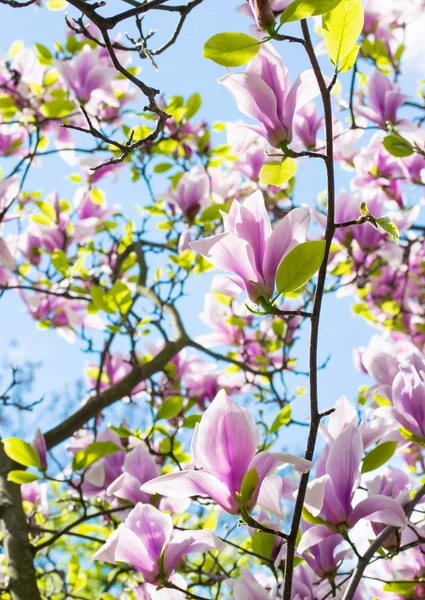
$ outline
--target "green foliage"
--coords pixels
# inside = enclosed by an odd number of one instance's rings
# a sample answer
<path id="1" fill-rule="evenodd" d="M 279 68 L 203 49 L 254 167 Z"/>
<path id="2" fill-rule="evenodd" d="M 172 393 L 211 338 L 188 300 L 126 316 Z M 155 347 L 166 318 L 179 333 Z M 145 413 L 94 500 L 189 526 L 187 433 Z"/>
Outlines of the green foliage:
<path id="1" fill-rule="evenodd" d="M 342 0 L 294 0 L 284 10 L 281 15 L 280 20 L 281 23 L 285 23 L 325 14 L 335 8 Z"/>
<path id="2" fill-rule="evenodd" d="M 393 455 L 396 450 L 397 446 L 397 442 L 384 442 L 373 449 L 367 454 L 363 462 L 362 469 L 362 473 L 367 473 L 377 469 L 386 463 Z"/>
<path id="3" fill-rule="evenodd" d="M 7 480 L 13 482 L 17 484 L 26 484 L 34 482 L 40 478 L 35 474 L 30 472 L 19 470 L 11 470 L 7 476 Z"/>
<path id="4" fill-rule="evenodd" d="M 259 176 L 260 182 L 266 185 L 272 185 L 278 187 L 287 182 L 292 177 L 295 175 L 297 168 L 297 164 L 295 160 L 290 158 L 286 158 L 281 161 L 273 161 L 265 163 L 261 168 Z"/>
<path id="5" fill-rule="evenodd" d="M 214 35 L 207 41 L 204 47 L 204 58 L 207 58 L 220 65 L 227 67 L 236 67 L 244 65 L 254 58 L 258 54 L 260 47 L 260 42 L 256 39 L 246 34 L 237 32 L 227 32 Z"/>
<path id="6" fill-rule="evenodd" d="M 76 110 L 74 103 L 70 101 L 63 98 L 59 98 L 47 102 L 40 107 L 40 113 L 47 118 L 62 118 L 66 117 Z"/>
<path id="7" fill-rule="evenodd" d="M 382 142 L 386 150 L 392 155 L 399 158 L 410 156 L 414 153 L 413 145 L 409 142 L 399 134 L 395 135 L 394 133 L 384 137 Z"/>
<path id="8" fill-rule="evenodd" d="M 90 444 L 84 449 L 77 452 L 74 457 L 73 462 L 73 470 L 82 470 L 87 468 L 103 457 L 113 454 L 121 450 L 118 445 L 111 441 L 97 441 Z"/>
<path id="9" fill-rule="evenodd" d="M 14 461 L 28 467 L 35 467 L 40 468 L 40 459 L 36 450 L 28 443 L 16 437 L 11 437 L 3 441 L 5 453 Z"/>
<path id="10" fill-rule="evenodd" d="M 156 417 L 158 420 L 163 419 L 173 419 L 181 412 L 184 400 L 184 397 L 176 395 L 167 398 L 159 408 L 156 414 Z"/>
<path id="11" fill-rule="evenodd" d="M 275 419 L 270 429 L 270 433 L 275 433 L 283 426 L 289 423 L 291 419 L 292 406 L 289 403 L 287 406 L 283 407 Z"/>
<path id="12" fill-rule="evenodd" d="M 310 280 L 322 264 L 325 254 L 326 242 L 322 240 L 300 243 L 286 255 L 279 266 L 276 277 L 277 296 L 298 290 Z"/>
<path id="13" fill-rule="evenodd" d="M 322 26 L 324 39 L 329 56 L 332 63 L 335 67 L 336 71 L 347 70 L 354 64 L 355 59 L 353 55 L 355 51 L 355 45 L 363 29 L 364 17 L 363 5 L 361 0 L 344 0 L 338 4 L 335 8 L 323 16 L 322 21 Z"/>
<path id="14" fill-rule="evenodd" d="M 257 487 L 259 483 L 259 478 L 257 470 L 254 468 L 248 471 L 245 475 L 242 481 L 239 497 L 241 499 L 239 500 L 242 507 L 246 507 L 249 503 L 252 498 Z"/>

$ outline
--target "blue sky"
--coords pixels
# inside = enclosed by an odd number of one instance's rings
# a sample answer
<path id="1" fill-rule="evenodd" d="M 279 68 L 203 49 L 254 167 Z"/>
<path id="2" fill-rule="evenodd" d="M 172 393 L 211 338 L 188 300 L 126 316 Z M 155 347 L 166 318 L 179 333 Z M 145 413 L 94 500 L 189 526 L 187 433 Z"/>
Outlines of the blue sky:
<path id="1" fill-rule="evenodd" d="M 203 43 L 212 35 L 221 31 L 249 31 L 249 18 L 237 13 L 238 0 L 207 0 L 189 16 L 179 41 L 158 59 L 159 71 L 155 72 L 147 61 L 143 61 L 143 78 L 148 84 L 158 88 L 167 95 L 180 94 L 186 97 L 196 91 L 201 93 L 203 100 L 200 116 L 210 121 L 234 120 L 241 117 L 228 93 L 216 81 L 226 70 L 202 58 Z M 44 363 L 38 374 L 34 396 L 62 391 L 81 377 L 87 356 L 82 353 L 78 344 L 70 345 L 61 339 L 55 331 L 40 331 L 26 313 L 17 295 L 8 292 L 2 300 L 0 358 L 9 351 L 8 341 L 18 339 L 21 358 Z M 343 392 L 352 400 L 356 398 L 359 385 L 364 385 L 368 380 L 353 369 L 352 350 L 355 346 L 366 345 L 374 331 L 359 318 L 352 316 L 350 308 L 352 300 L 326 296 L 324 303 L 320 334 L 320 362 L 332 353 L 331 360 L 326 370 L 319 374 L 320 397 L 322 408 L 329 408 Z M 37 42 L 49 46 L 54 39 L 62 40 L 64 32 L 64 12 L 54 13 L 33 8 L 13 10 L 3 6 L 0 10 L 0 49 L 3 53 L 15 39 L 22 39 L 27 46 Z M 40 169 L 34 171 L 28 181 L 28 189 L 43 189 L 46 193 L 56 186 L 62 198 L 74 193 L 75 187 L 67 178 L 71 170 L 59 159 L 53 158 Z M 305 161 L 299 165 L 297 181 L 297 203 L 314 205 L 317 196 L 325 187 L 325 175 L 321 161 Z M 109 204 L 120 202 L 133 217 L 132 206 L 137 203 L 142 205 L 147 196 L 143 184 L 133 184 L 123 175 L 116 184 L 108 183 L 106 187 Z M 191 294 L 182 308 L 183 316 L 190 317 L 189 329 L 194 334 L 204 332 L 205 328 L 193 321 L 193 314 L 201 312 L 203 295 L 209 288 L 209 276 L 192 282 Z M 281 44 L 278 48 L 290 70 L 293 79 L 308 66 L 298 47 L 290 44 Z M 42 410 L 37 412 L 37 424 L 44 428 L 52 426 L 52 413 Z M 300 346 L 302 363 L 306 366 L 308 336 L 306 330 Z M 347 174 L 339 173 L 339 186 L 347 186 Z M 172 26 L 168 20 L 163 26 L 162 33 L 169 31 Z M 297 385 L 306 385 L 308 381 L 299 379 Z M 157 191 L 163 187 L 163 180 L 157 184 Z M 306 396 L 299 401 L 306 405 Z"/>

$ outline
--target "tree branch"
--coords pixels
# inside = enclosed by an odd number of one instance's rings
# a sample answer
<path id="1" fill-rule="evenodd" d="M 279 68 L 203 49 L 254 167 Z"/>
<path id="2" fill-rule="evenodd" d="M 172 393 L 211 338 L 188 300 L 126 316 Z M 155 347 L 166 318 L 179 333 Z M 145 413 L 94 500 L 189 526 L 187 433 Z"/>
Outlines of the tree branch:
<path id="1" fill-rule="evenodd" d="M 23 508 L 20 488 L 17 484 L 7 481 L 7 476 L 10 471 L 21 467 L 8 458 L 4 451 L 3 443 L 0 443 L 0 523 L 3 530 L 3 538 L 2 542 L 8 571 L 8 587 L 12 600 L 42 600 L 37 585 L 32 549 L 28 537 L 28 532 L 26 518 Z"/>

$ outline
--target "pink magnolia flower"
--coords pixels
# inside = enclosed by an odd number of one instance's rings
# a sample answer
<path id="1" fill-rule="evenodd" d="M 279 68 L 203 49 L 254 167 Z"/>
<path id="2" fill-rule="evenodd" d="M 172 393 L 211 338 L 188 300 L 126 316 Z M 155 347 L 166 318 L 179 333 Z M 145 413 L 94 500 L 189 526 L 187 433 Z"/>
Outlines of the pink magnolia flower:
<path id="1" fill-rule="evenodd" d="M 113 353 L 107 353 L 105 357 L 99 384 L 99 390 L 102 391 L 118 383 L 132 371 L 132 367 L 131 362 L 118 352 Z M 94 363 L 88 363 L 86 366 L 85 372 L 87 383 L 92 389 L 96 389 L 98 385 L 99 371 L 99 366 Z M 140 393 L 144 388 L 144 382 L 142 382 L 132 390 L 132 395 Z"/>
<path id="2" fill-rule="evenodd" d="M 3 238 L 0 237 L 0 265 L 3 265 L 6 269 L 13 270 L 16 268 L 16 264 L 14 258 L 13 258 L 7 245 Z"/>
<path id="3" fill-rule="evenodd" d="M 116 76 L 116 72 L 110 63 L 108 58 L 102 56 L 101 49 L 99 48 L 94 49 L 86 45 L 76 58 L 71 60 L 57 62 L 57 66 L 59 73 L 67 88 L 71 90 L 80 102 L 87 102 L 93 97 L 106 103 L 112 106 L 120 106 L 111 83 Z"/>
<path id="4" fill-rule="evenodd" d="M 307 472 L 312 464 L 306 460 L 287 453 L 262 452 L 255 454 L 261 433 L 247 410 L 240 408 L 221 390 L 203 415 L 200 423 L 196 425 L 192 443 L 192 452 L 197 470 L 183 471 L 162 476 L 143 485 L 141 490 L 146 492 L 185 498 L 196 495 L 205 495 L 211 498 L 230 514 L 238 514 L 240 509 L 237 497 L 241 489 L 243 479 L 247 472 L 256 469 L 258 477 L 258 483 L 249 504 L 250 509 L 258 502 L 265 508 L 275 513 L 280 511 L 280 507 L 276 511 L 276 495 L 280 505 L 281 490 L 276 494 L 276 480 L 281 478 L 267 476 L 277 469 L 291 463 L 299 472 Z"/>
<path id="5" fill-rule="evenodd" d="M 130 502 L 135 504 L 138 502 L 149 503 L 151 499 L 149 495 L 141 491 L 141 485 L 150 480 L 159 476 L 159 469 L 157 464 L 142 443 L 139 443 L 129 452 L 125 456 L 122 474 L 110 484 L 107 490 L 107 495 L 116 497 Z"/>
<path id="6" fill-rule="evenodd" d="M 387 76 L 377 69 L 375 69 L 370 77 L 368 87 L 368 106 L 364 106 L 359 103 L 355 103 L 355 112 L 382 127 L 386 128 L 386 122 L 397 123 L 397 109 L 404 103 L 407 98 L 404 94 L 400 93 L 399 88 L 395 86 Z"/>
<path id="7" fill-rule="evenodd" d="M 213 548 L 221 549 L 223 544 L 212 532 L 206 529 L 194 531 L 186 531 L 173 534 L 173 524 L 171 516 L 163 514 L 153 506 L 146 504 L 138 503 L 125 520 L 124 524 L 115 531 L 93 557 L 96 560 L 116 564 L 118 561 L 128 563 L 143 576 L 146 581 L 153 584 L 160 583 L 159 577 L 169 578 L 176 567 L 185 555 L 197 552 L 205 552 Z"/>
<path id="8" fill-rule="evenodd" d="M 2 213 L 7 210 L 19 193 L 20 184 L 18 176 L 11 176 L 13 177 L 6 178 L 0 181 L 0 212 Z M 11 219 L 16 217 L 9 217 L 5 214 L 3 218 L 3 222 Z"/>
<path id="9" fill-rule="evenodd" d="M 261 191 L 259 189 L 241 204 L 234 200 L 228 215 L 223 214 L 224 226 L 224 233 L 190 243 L 191 248 L 206 258 L 217 268 L 232 272 L 233 275 L 219 275 L 214 278 L 213 290 L 235 298 L 241 291 L 245 291 L 253 302 L 257 303 L 261 295 L 260 288 L 264 295 L 271 299 L 275 288 L 276 273 L 283 258 L 297 245 L 305 240 L 310 218 L 309 208 L 297 208 L 288 213 L 273 231 Z"/>
<path id="10" fill-rule="evenodd" d="M 263 583 L 258 580 L 249 570 L 242 568 L 241 571 L 241 577 L 238 579 L 227 580 L 228 585 L 232 588 L 232 597 L 235 600 L 245 600 L 249 598 L 251 600 L 275 600 L 277 592 L 276 586 L 271 590 L 266 590 Z"/>
<path id="11" fill-rule="evenodd" d="M 272 147 L 278 148 L 281 143 L 287 145 L 291 143 L 293 135 L 293 125 L 294 115 L 308 102 L 318 95 L 319 91 L 313 71 L 306 71 L 299 76 L 291 88 L 289 77 L 289 73 L 279 55 L 271 45 L 266 43 L 262 45 L 260 52 L 247 66 L 245 73 L 231 73 L 218 80 L 232 95 L 240 111 L 246 115 L 260 122 L 262 125 L 244 125 L 238 128 L 237 138 L 233 139 L 235 152 L 241 153 L 249 147 L 257 135 L 264 137 Z"/>
<path id="12" fill-rule="evenodd" d="M 315 150 L 317 143 L 317 134 L 324 124 L 324 117 L 318 115 L 317 108 L 314 102 L 309 102 L 302 107 L 295 115 L 294 120 L 294 133 L 306 149 L 311 150 Z"/>
<path id="13" fill-rule="evenodd" d="M 171 191 L 163 194 L 161 198 L 174 205 L 178 206 L 189 221 L 192 221 L 198 212 L 204 210 L 208 205 L 210 193 L 210 185 L 208 175 L 203 167 L 197 166 L 190 171 L 185 173 L 178 182 L 175 192 Z"/>
<path id="14" fill-rule="evenodd" d="M 110 441 L 114 443 L 118 446 L 119 450 L 114 453 L 101 458 L 88 468 L 85 473 L 84 480 L 82 484 L 82 491 L 87 496 L 107 495 L 107 489 L 116 479 L 121 474 L 126 456 L 122 446 L 121 440 L 117 434 L 108 428 L 102 431 L 97 435 L 96 440 L 102 442 Z M 90 443 L 91 439 L 86 441 Z"/>
<path id="15" fill-rule="evenodd" d="M 38 454 L 40 459 L 40 466 L 42 470 L 47 469 L 47 449 L 45 440 L 44 436 L 39 428 L 36 430 L 36 435 L 32 445 Z"/>
<path id="16" fill-rule="evenodd" d="M 347 528 L 352 528 L 359 520 L 364 518 L 370 521 L 403 528 L 406 522 L 405 514 L 400 504 L 394 499 L 382 494 L 374 494 L 361 501 L 353 508 L 352 502 L 360 481 L 361 474 L 360 467 L 362 461 L 363 447 L 361 434 L 355 425 L 349 425 L 335 438 L 333 442 L 325 447 L 320 458 L 315 479 L 308 484 L 308 489 L 305 506 L 315 516 L 319 516 L 332 526 L 337 527 L 343 525 Z M 315 525 L 304 532 L 297 550 L 302 553 L 307 549 L 334 534 L 336 531 L 323 525 Z"/>

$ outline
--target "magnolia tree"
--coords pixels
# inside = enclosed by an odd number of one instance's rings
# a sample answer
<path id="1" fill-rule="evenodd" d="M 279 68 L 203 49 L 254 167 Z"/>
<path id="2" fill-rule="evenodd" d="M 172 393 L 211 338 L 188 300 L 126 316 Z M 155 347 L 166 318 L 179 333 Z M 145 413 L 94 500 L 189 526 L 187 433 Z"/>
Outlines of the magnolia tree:
<path id="1" fill-rule="evenodd" d="M 65 38 L 52 46 L 15 42 L 0 63 L 0 154 L 4 160 L 0 191 L 0 287 L 2 299 L 13 295 L 41 329 L 55 330 L 65 343 L 75 342 L 86 355 L 85 390 L 77 401 L 66 403 L 47 420 L 42 405 L 25 402 L 23 372 L 13 367 L 1 393 L 4 426 L 0 457 L 1 597 L 13 600 L 70 599 L 181 600 L 185 598 L 250 600 L 417 599 L 425 596 L 425 309 L 425 228 L 420 223 L 420 201 L 425 181 L 425 104 L 420 81 L 400 90 L 406 32 L 425 7 L 424 0 L 250 0 L 242 6 L 248 32 L 222 32 L 205 41 L 204 57 L 224 67 L 219 83 L 232 96 L 242 119 L 225 123 L 218 107 L 214 125 L 200 120 L 201 95 L 164 97 L 148 83 L 151 71 L 180 36 L 190 36 L 190 13 L 206 10 L 202 0 L 126 0 L 127 7 L 80 0 L 2 0 L 3 21 L 15 10 L 26 20 L 36 11 L 67 9 Z M 354 349 L 354 367 L 370 377 L 356 398 L 324 399 L 318 393 L 320 310 L 332 293 L 352 297 L 354 311 L 374 328 L 368 347 Z M 321 176 L 324 193 L 309 207 L 296 191 L 299 164 Z M 52 160 L 65 162 L 76 188 L 72 198 L 52 188 Z M 121 181 L 139 183 L 137 218 L 129 219 L 119 205 Z M 299 388 L 301 346 L 309 339 L 308 386 Z M 289 74 L 281 55 L 309 62 L 308 70 Z M 208 333 L 194 336 L 187 314 L 198 314 Z M 211 285 L 202 302 L 190 297 L 201 278 Z M 172 23 L 170 37 L 158 45 L 154 30 Z M 349 191 L 336 189 L 335 172 L 343 169 Z M 44 183 L 40 193 L 29 184 L 34 167 Z M 19 415 L 18 437 L 11 437 L 10 413 Z M 27 427 L 29 411 L 37 411 L 40 429 Z M 330 352 L 333 343 L 322 330 L 321 347 Z M 295 417 L 300 405 L 310 412 L 306 422 Z M 109 175 L 118 182 L 104 193 Z"/>

